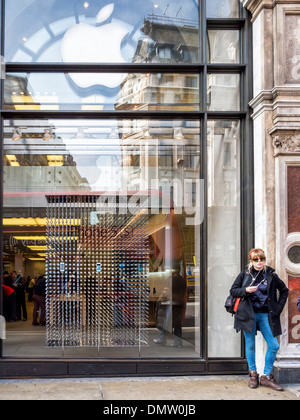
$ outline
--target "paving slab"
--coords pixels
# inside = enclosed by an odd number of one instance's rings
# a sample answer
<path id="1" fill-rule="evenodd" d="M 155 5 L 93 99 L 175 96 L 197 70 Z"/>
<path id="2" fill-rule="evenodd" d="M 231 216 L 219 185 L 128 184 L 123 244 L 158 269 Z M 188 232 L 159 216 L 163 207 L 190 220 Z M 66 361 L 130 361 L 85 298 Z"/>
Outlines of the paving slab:
<path id="1" fill-rule="evenodd" d="M 175 378 L 163 378 L 147 380 L 132 379 L 125 381 L 101 381 L 103 400 L 116 400 L 121 398 L 124 400 L 130 400 L 134 399 L 147 401 L 162 400 L 248 400 L 300 400 L 294 393 L 287 390 L 283 392 L 277 392 L 268 388 L 260 387 L 255 390 L 248 389 L 248 379 L 233 378 L 223 379 L 225 378 L 199 377 L 179 377 Z"/>
<path id="2" fill-rule="evenodd" d="M 248 380 L 246 376 L 184 376 L 182 377 L 109 378 L 43 379 L 0 380 L 0 400 L 72 400 L 125 401 L 152 401 L 217 400 L 300 400 L 300 384 L 288 385 L 283 392 L 277 392 L 265 387 L 260 387 L 254 390 L 249 389 L 247 384 Z"/>
<path id="3" fill-rule="evenodd" d="M 0 381 L 0 400 L 97 400 L 102 399 L 99 381 L 84 381 L 83 383 L 75 381 L 70 382 L 57 380 L 27 380 L 17 381 L 13 380 L 11 381 Z"/>

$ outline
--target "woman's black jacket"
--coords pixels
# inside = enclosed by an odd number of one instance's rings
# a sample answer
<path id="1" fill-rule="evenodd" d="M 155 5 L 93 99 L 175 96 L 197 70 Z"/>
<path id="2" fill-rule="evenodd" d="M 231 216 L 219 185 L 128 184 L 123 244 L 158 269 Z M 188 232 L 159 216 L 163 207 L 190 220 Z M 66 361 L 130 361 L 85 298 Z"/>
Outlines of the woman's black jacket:
<path id="1" fill-rule="evenodd" d="M 288 289 L 283 281 L 278 276 L 273 268 L 267 266 L 266 274 L 268 290 L 268 298 L 267 298 L 269 314 L 269 323 L 274 337 L 282 334 L 280 319 L 280 315 L 288 298 Z M 234 324 L 234 328 L 238 331 L 252 332 L 254 325 L 254 311 L 251 302 L 248 298 L 250 294 L 246 292 L 246 288 L 252 283 L 252 277 L 248 271 L 242 271 L 237 277 L 231 288 L 230 293 L 233 297 L 242 297 L 235 316 Z"/>

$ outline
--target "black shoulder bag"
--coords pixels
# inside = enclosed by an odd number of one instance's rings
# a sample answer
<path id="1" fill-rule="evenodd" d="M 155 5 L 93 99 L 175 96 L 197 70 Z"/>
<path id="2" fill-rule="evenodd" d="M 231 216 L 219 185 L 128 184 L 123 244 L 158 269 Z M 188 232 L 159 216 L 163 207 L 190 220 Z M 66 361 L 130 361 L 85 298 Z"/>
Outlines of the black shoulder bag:
<path id="1" fill-rule="evenodd" d="M 238 306 L 241 300 L 241 297 L 234 297 L 230 295 L 226 298 L 225 304 L 224 306 L 227 312 L 232 314 L 233 315 L 236 313 Z M 242 286 L 243 287 L 245 279 L 245 270 L 243 279 Z"/>

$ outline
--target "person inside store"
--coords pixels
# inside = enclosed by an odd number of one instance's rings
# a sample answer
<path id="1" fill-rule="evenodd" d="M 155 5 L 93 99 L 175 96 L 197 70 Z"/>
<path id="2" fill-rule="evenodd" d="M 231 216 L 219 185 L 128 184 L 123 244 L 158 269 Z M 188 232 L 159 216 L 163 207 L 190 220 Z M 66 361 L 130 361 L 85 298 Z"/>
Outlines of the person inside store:
<path id="1" fill-rule="evenodd" d="M 287 300 L 289 291 L 284 282 L 279 278 L 274 269 L 266 265 L 266 257 L 265 252 L 261 249 L 252 249 L 249 253 L 249 262 L 248 269 L 240 273 L 235 280 L 229 293 L 234 297 L 241 299 L 234 317 L 234 328 L 238 331 L 243 331 L 245 339 L 246 352 L 246 356 L 249 368 L 249 387 L 253 389 L 260 385 L 265 386 L 277 391 L 282 391 L 283 389 L 280 385 L 276 383 L 273 372 L 273 367 L 279 347 L 279 345 L 276 337 L 282 334 L 280 316 Z M 261 377 L 259 383 L 259 375 L 257 372 L 255 356 L 255 339 L 257 330 L 260 330 L 266 342 L 268 347 L 265 358 L 264 374 Z"/>
<path id="2" fill-rule="evenodd" d="M 2 285 L 3 289 L 3 298 L 4 296 L 3 303 L 3 307 L 4 305 L 3 311 L 5 319 L 10 322 L 15 322 L 17 318 L 16 311 L 16 293 L 14 289 L 4 284 Z"/>
<path id="3" fill-rule="evenodd" d="M 28 285 L 28 302 L 32 302 L 33 300 L 33 294 L 34 288 L 36 284 L 37 278 L 31 278 Z"/>
<path id="4" fill-rule="evenodd" d="M 26 279 L 25 286 L 26 293 L 28 293 L 28 288 L 31 278 L 29 274 Z"/>
<path id="5" fill-rule="evenodd" d="M 45 318 L 45 306 L 46 284 L 46 279 L 45 275 L 40 275 L 42 276 L 39 276 L 36 284 L 34 289 L 33 298 L 34 305 L 33 312 L 33 320 L 32 325 L 36 326 L 39 325 L 44 326 L 46 325 Z M 39 323 L 38 320 L 38 315 L 39 317 Z"/>
<path id="6" fill-rule="evenodd" d="M 16 302 L 17 320 L 21 320 L 26 321 L 27 319 L 27 311 L 25 297 L 25 282 L 24 278 L 21 273 L 18 273 L 14 278 L 13 287 L 16 292 Z"/>
<path id="7" fill-rule="evenodd" d="M 174 339 L 170 346 L 173 347 L 182 347 L 182 322 L 184 321 L 186 306 L 186 295 L 187 297 L 186 282 L 184 277 L 185 276 L 181 275 L 179 268 L 173 272 L 172 277 L 172 314 L 174 334 Z"/>
<path id="8" fill-rule="evenodd" d="M 186 301 L 186 281 L 180 272 L 180 268 L 175 268 L 172 273 L 172 283 L 169 290 L 164 289 L 161 298 L 157 305 L 156 314 L 156 325 L 160 332 L 158 337 L 152 341 L 157 344 L 166 344 L 167 337 L 172 331 L 174 332 L 173 341 L 170 345 L 172 347 L 182 347 L 182 324 L 185 315 Z"/>
<path id="9" fill-rule="evenodd" d="M 7 286 L 12 288 L 12 276 L 7 272 L 9 271 L 4 271 L 3 274 L 3 284 Z"/>
<path id="10" fill-rule="evenodd" d="M 12 281 L 11 279 L 12 284 L 11 282 L 12 286 L 10 287 L 14 287 L 14 282 L 16 281 L 17 275 L 17 273 L 14 269 L 11 273 L 11 277 Z"/>
<path id="11" fill-rule="evenodd" d="M 4 270 L 3 277 L 3 282 L 2 286 L 3 294 L 3 313 L 6 320 L 6 321 L 15 322 L 17 318 L 16 305 L 16 294 L 15 290 L 11 287 L 6 284 L 11 284 L 11 277 L 6 270 L 5 272 Z"/>

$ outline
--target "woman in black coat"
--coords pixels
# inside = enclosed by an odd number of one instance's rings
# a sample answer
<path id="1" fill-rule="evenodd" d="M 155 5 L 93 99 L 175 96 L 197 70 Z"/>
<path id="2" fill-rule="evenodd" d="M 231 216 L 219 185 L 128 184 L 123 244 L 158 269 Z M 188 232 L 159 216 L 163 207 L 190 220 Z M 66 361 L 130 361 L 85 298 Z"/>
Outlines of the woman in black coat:
<path id="1" fill-rule="evenodd" d="M 275 382 L 273 372 L 273 367 L 279 347 L 278 342 L 276 337 L 282 333 L 280 319 L 280 315 L 288 298 L 288 289 L 272 268 L 266 265 L 266 259 L 264 251 L 260 249 L 252 249 L 249 254 L 249 263 L 248 270 L 241 272 L 237 277 L 231 288 L 230 293 L 233 297 L 242 297 L 235 315 L 234 328 L 238 331 L 242 330 L 244 334 L 246 345 L 246 355 L 249 367 L 249 388 L 255 388 L 259 385 L 259 376 L 256 371 L 255 354 L 255 338 L 257 330 L 260 330 L 268 346 L 265 361 L 264 375 L 262 375 L 260 382 L 261 386 L 267 386 L 279 391 L 284 389 Z M 276 296 L 279 291 L 279 298 Z"/>

